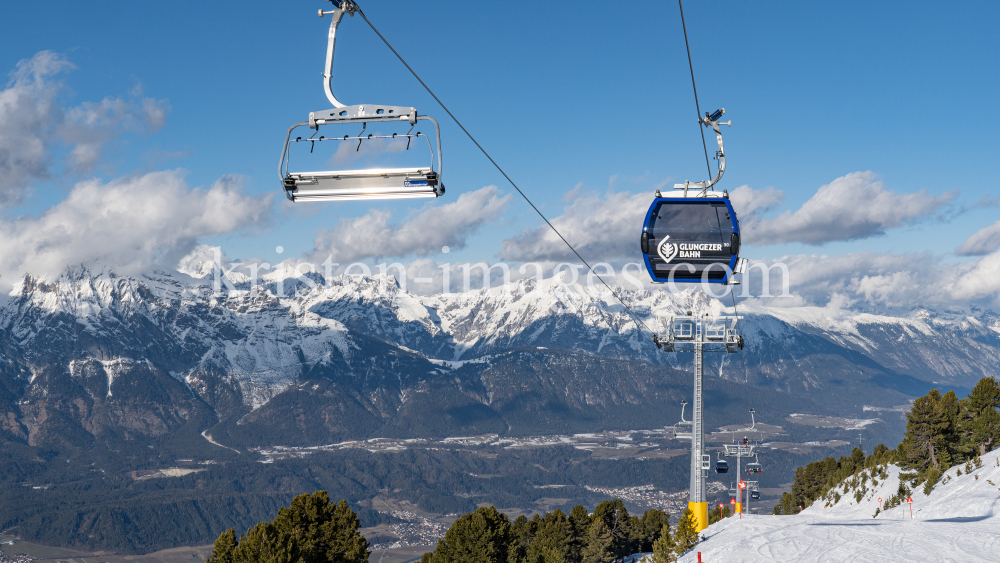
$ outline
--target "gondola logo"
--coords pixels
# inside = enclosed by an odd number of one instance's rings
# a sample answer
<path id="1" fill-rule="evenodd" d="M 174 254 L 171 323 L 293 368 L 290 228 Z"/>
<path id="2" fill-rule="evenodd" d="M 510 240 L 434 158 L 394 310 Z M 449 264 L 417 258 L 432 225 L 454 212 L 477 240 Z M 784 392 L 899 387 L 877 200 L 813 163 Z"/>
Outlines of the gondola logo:
<path id="1" fill-rule="evenodd" d="M 677 245 L 669 242 L 669 235 L 657 246 L 657 252 L 664 261 L 668 263 L 677 255 L 678 249 Z"/>

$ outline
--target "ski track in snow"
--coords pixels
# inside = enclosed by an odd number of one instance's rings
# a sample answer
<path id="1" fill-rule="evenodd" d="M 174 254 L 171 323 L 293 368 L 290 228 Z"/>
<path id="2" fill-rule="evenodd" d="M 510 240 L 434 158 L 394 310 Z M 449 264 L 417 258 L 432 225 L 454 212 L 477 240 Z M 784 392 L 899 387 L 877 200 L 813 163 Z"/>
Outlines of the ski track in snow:
<path id="1" fill-rule="evenodd" d="M 792 516 L 746 515 L 741 519 L 728 518 L 707 528 L 703 533 L 705 540 L 678 561 L 684 563 L 694 563 L 700 551 L 704 563 L 781 561 L 842 563 L 849 562 L 948 562 L 963 563 L 1000 561 L 1000 449 L 982 456 L 983 466 L 967 474 L 964 464 L 948 470 L 929 495 L 923 495 L 922 486 L 912 492 L 913 519 L 905 502 L 873 518 L 880 497 L 884 501 L 898 491 L 900 470 L 893 465 L 888 468 L 888 478 L 873 487 L 871 479 L 860 503 L 856 501 L 853 492 L 843 493 L 838 503 L 826 503 L 821 499 L 800 514 Z"/>

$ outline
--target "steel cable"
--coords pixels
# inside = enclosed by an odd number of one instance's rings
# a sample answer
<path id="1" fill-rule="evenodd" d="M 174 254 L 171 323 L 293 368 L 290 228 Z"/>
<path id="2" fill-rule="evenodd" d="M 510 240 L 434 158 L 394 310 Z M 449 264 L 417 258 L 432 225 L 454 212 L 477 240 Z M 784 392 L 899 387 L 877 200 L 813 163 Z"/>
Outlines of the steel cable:
<path id="1" fill-rule="evenodd" d="M 453 120 L 484 155 L 561 240 L 587 268 L 589 272 L 593 273 L 642 328 L 654 335 L 656 334 L 621 298 L 602 277 L 590 265 L 547 218 L 491 156 L 429 87 L 377 29 L 365 15 L 357 3 L 353 2 L 354 7 L 364 20 L 400 61 Z"/>
<path id="2" fill-rule="evenodd" d="M 707 151 L 707 146 L 703 128 L 701 124 L 702 115 L 701 114 L 696 85 L 692 59 L 686 29 L 686 25 L 683 12 L 682 0 L 678 0 L 688 59 L 696 105 L 696 111 L 698 119 L 698 126 L 702 141 L 709 181 L 712 179 L 712 175 L 709 157 Z"/>

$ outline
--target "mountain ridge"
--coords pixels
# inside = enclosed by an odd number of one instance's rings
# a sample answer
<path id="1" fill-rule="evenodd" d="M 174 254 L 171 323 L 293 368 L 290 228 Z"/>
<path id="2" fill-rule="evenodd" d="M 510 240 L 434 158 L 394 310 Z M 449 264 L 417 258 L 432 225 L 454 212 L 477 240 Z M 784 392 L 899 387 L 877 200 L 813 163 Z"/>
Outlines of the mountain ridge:
<path id="1" fill-rule="evenodd" d="M 116 385 L 157 386 L 151 410 L 132 405 L 148 421 L 121 422 L 123 435 L 148 434 L 183 425 L 166 403 L 179 401 L 181 412 L 208 410 L 238 443 L 249 444 L 237 431 L 280 418 L 273 408 L 256 413 L 280 396 L 285 408 L 302 410 L 300 417 L 324 419 L 332 430 L 323 439 L 369 437 L 375 428 L 398 428 L 402 416 L 419 428 L 407 402 L 435 390 L 423 408 L 466 413 L 436 430 L 541 432 L 557 418 L 529 416 L 517 409 L 567 409 L 577 421 L 616 419 L 608 412 L 626 407 L 644 412 L 647 423 L 657 425 L 657 411 L 684 397 L 689 358 L 661 353 L 616 299 L 621 299 L 649 325 L 670 314 L 732 314 L 732 309 L 694 289 L 672 294 L 657 290 L 598 292 L 554 278 L 522 281 L 466 293 L 417 296 L 402 290 L 391 276 L 340 276 L 327 280 L 315 273 L 296 278 L 267 277 L 256 291 L 239 275 L 213 292 L 213 277 L 161 272 L 132 277 L 78 268 L 51 281 L 25 276 L 0 307 L 0 339 L 6 400 L 0 397 L 0 419 L 9 438 L 31 442 L 55 411 L 95 438 L 108 425 L 91 420 L 92 411 L 71 405 L 78 400 L 91 406 L 117 402 Z M 983 376 L 1000 373 L 1000 317 L 990 311 L 936 313 L 918 308 L 905 317 L 811 307 L 781 308 L 750 302 L 739 306 L 747 346 L 743 357 L 713 354 L 706 360 L 706 372 L 732 384 L 830 407 L 833 413 L 860 412 L 844 390 L 861 391 L 876 406 L 894 406 L 938 383 L 961 388 Z M 647 400 L 622 391 L 621 385 L 649 391 Z M 179 397 L 164 377 L 184 387 L 188 396 Z M 602 376 L 618 372 L 621 383 Z M 568 368 L 573 376 L 551 376 Z M 524 427 L 512 420 L 535 420 Z M 507 391 L 523 386 L 521 396 Z"/>

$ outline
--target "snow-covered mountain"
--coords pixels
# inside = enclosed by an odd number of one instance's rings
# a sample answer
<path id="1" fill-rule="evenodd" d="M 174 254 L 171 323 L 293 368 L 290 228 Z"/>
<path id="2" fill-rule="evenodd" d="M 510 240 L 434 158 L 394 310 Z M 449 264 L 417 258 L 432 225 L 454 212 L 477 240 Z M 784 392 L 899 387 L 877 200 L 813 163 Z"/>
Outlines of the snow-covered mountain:
<path id="1" fill-rule="evenodd" d="M 266 285 L 252 292 L 247 280 L 233 275 L 234 289 L 224 282 L 215 294 L 211 271 L 198 278 L 178 272 L 129 277 L 77 268 L 50 282 L 26 276 L 0 307 L 0 433 L 32 444 L 113 430 L 124 436 L 168 434 L 201 412 L 218 424 L 213 433 L 270 441 L 304 443 L 383 433 L 430 433 L 539 430 L 540 421 L 583 417 L 595 424 L 648 423 L 654 413 L 685 395 L 689 357 L 662 354 L 614 296 L 553 279 L 521 281 L 473 292 L 419 296 L 403 291 L 390 276 L 265 278 Z M 981 376 L 1000 374 L 1000 316 L 982 310 L 879 314 L 817 308 L 778 308 L 747 304 L 739 306 L 747 347 L 743 355 L 713 355 L 708 363 L 720 392 L 739 393 L 745 379 L 755 390 L 820 405 L 831 413 L 859 414 L 863 404 L 890 406 L 925 392 L 933 384 L 970 388 Z M 733 312 L 701 292 L 621 291 L 617 295 L 650 327 L 669 314 Z M 438 425 L 419 422 L 428 408 L 445 413 Z"/>

